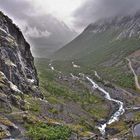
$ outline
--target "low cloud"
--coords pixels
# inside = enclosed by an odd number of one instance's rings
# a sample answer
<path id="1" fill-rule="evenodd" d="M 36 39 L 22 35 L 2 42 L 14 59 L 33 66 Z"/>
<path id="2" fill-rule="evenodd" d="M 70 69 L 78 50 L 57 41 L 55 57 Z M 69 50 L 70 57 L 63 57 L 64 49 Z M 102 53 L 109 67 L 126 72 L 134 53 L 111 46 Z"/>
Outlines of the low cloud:
<path id="1" fill-rule="evenodd" d="M 25 36 L 26 35 L 28 37 L 38 38 L 45 37 L 47 38 L 48 37 L 52 34 L 46 30 L 44 31 L 37 30 L 37 28 L 35 27 L 33 28 L 26 28 Z"/>
<path id="2" fill-rule="evenodd" d="M 74 38 L 76 34 L 75 32 L 70 30 L 68 26 L 63 22 L 59 20 L 55 17 L 50 14 L 47 14 L 41 11 L 40 7 L 38 7 L 30 0 L 0 0 L 0 9 L 5 13 L 11 18 L 12 18 L 15 23 L 20 27 L 24 34 L 26 38 L 30 43 L 32 48 L 32 50 L 39 50 L 41 48 L 51 48 L 51 51 L 53 51 L 61 47 L 67 43 L 69 41 Z M 36 52 L 34 51 L 36 56 L 38 56 L 38 52 Z"/>
<path id="3" fill-rule="evenodd" d="M 140 10 L 140 0 L 87 0 L 80 8 L 76 10 L 74 14 L 75 20 L 75 26 L 78 28 L 82 28 L 88 25 L 89 24 L 94 22 L 102 18 L 104 18 L 114 16 L 120 15 L 121 16 L 133 13 L 139 10 Z"/>

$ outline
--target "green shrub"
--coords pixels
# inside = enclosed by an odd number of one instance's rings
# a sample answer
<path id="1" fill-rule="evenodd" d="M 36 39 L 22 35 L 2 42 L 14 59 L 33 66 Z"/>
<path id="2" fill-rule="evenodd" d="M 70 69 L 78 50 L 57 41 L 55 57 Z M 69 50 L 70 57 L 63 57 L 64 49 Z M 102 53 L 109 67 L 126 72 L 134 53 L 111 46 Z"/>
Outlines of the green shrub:
<path id="1" fill-rule="evenodd" d="M 71 129 L 65 126 L 50 126 L 46 124 L 40 123 L 36 124 L 31 126 L 32 125 L 27 125 L 27 129 L 28 129 L 27 135 L 33 140 L 66 140 L 70 137 L 71 133 Z"/>

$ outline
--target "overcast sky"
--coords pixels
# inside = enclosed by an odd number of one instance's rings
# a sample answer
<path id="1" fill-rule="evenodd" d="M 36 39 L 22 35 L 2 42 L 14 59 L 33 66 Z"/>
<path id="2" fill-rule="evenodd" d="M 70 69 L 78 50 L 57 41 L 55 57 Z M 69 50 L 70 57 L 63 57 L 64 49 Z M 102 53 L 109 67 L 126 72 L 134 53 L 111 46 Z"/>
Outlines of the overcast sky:
<path id="1" fill-rule="evenodd" d="M 53 46 L 58 47 L 62 46 L 72 39 L 76 36 L 76 32 L 80 33 L 85 27 L 99 19 L 112 16 L 121 15 L 125 15 L 133 13 L 140 9 L 140 0 L 0 0 L 0 10 L 4 11 L 6 14 L 10 16 L 17 25 L 21 28 L 24 33 L 25 37 L 27 37 L 31 42 L 33 44 L 40 47 L 43 46 Z"/>
<path id="2" fill-rule="evenodd" d="M 22 23 L 24 26 L 25 19 L 23 18 L 27 18 L 27 14 L 30 18 L 30 16 L 50 14 L 62 21 L 66 23 L 70 28 L 80 31 L 86 26 L 92 22 L 101 18 L 119 14 L 125 14 L 133 12 L 139 9 L 140 9 L 140 0 L 0 0 L 0 8 L 14 18 L 15 22 L 20 22 L 22 18 L 23 19 Z"/>
<path id="3" fill-rule="evenodd" d="M 135 13 L 136 12 L 139 10 L 140 10 L 140 0 L 87 0 L 74 12 L 75 24 L 75 29 L 76 27 L 78 28 L 80 27 L 81 29 L 88 25 L 88 24 L 96 21 L 103 18 L 115 16 L 123 16 Z"/>
<path id="4" fill-rule="evenodd" d="M 82 6 L 82 4 L 87 0 L 0 0 L 0 9 L 1 9 L 9 15 L 15 20 L 13 21 L 19 22 L 19 19 L 21 22 L 22 18 L 25 22 L 25 18 L 32 16 L 41 15 L 47 15 L 49 14 L 55 17 L 59 20 L 65 22 L 70 28 L 74 29 L 74 25 L 73 25 L 75 18 L 73 14 L 76 10 Z M 24 24 L 26 23 L 21 23 Z"/>

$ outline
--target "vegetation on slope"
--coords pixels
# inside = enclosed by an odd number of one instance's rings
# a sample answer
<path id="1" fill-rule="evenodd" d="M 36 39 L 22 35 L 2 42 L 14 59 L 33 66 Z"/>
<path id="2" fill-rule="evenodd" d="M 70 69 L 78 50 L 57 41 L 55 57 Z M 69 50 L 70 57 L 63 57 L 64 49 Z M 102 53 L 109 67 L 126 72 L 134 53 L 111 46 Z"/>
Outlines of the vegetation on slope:
<path id="1" fill-rule="evenodd" d="M 45 97 L 45 98 L 55 107 L 48 110 L 50 114 L 51 113 L 54 114 L 55 118 L 57 118 L 56 116 L 60 114 L 63 116 L 60 121 L 68 121 L 65 117 L 65 113 L 67 113 L 67 118 L 71 118 L 71 122 L 74 126 L 72 128 L 73 130 L 75 126 L 79 125 L 86 128 L 85 130 L 81 129 L 82 131 L 93 130 L 91 129 L 96 129 L 95 127 L 100 119 L 105 118 L 107 117 L 110 112 L 108 106 L 108 105 L 105 100 L 101 97 L 101 95 L 96 92 L 92 92 L 89 88 L 79 81 L 75 81 L 67 74 L 65 75 L 60 73 L 56 71 L 52 71 L 48 65 L 49 65 L 49 61 L 44 59 L 37 59 L 36 61 L 36 65 L 38 70 L 40 81 L 40 87 Z M 58 107 L 61 106 L 60 110 L 59 111 Z M 68 124 L 70 123 L 69 121 Z"/>
<path id="2" fill-rule="evenodd" d="M 47 140 L 66 140 L 70 137 L 71 133 L 71 129 L 65 126 L 50 126 L 43 123 L 39 123 L 32 125 L 33 126 L 29 125 L 26 126 L 28 130 L 27 134 L 31 139 L 36 140 L 42 139 Z"/>
<path id="3" fill-rule="evenodd" d="M 115 64 L 116 63 L 123 59 L 124 57 L 136 50 L 139 49 L 139 43 L 140 43 L 139 39 L 135 38 L 128 38 L 120 39 L 116 39 L 118 35 L 121 31 L 108 30 L 103 32 L 94 34 L 95 33 L 85 32 L 78 37 L 67 45 L 54 54 L 54 58 L 57 60 L 75 60 L 82 64 L 83 65 L 92 67 L 96 65 L 103 64 L 101 63 L 109 61 L 109 65 Z"/>
<path id="4" fill-rule="evenodd" d="M 92 91 L 81 82 L 77 80 L 73 81 L 69 73 L 71 72 L 76 75 L 80 72 L 83 72 L 95 78 L 95 81 L 108 87 L 109 88 L 115 88 L 105 82 L 109 81 L 123 88 L 130 89 L 134 89 L 134 79 L 132 74 L 129 69 L 125 60 L 117 64 L 113 67 L 100 66 L 91 68 L 91 67 L 83 69 L 82 68 L 74 69 L 72 66 L 71 62 L 67 63 L 67 60 L 63 63 L 62 61 L 56 65 L 56 61 L 51 64 L 56 68 L 56 71 L 51 70 L 49 66 L 50 61 L 46 59 L 36 59 L 36 64 L 39 74 L 40 82 L 40 86 L 43 93 L 46 98 L 54 107 L 48 110 L 52 114 L 53 114 L 52 118 L 57 118 L 57 119 L 65 122 L 66 121 L 68 126 L 69 127 L 80 135 L 81 134 L 85 135 L 86 131 L 90 131 L 94 132 L 98 134 L 96 127 L 100 121 L 106 119 L 113 113 L 110 109 L 113 105 L 110 106 L 102 97 L 97 91 Z M 117 122 L 108 127 L 109 130 L 107 130 L 111 136 L 110 137 L 117 135 L 121 136 L 127 131 L 129 130 L 129 126 L 127 124 L 125 116 L 123 116 L 121 121 L 117 123 Z M 106 80 L 98 80 L 94 75 L 94 70 L 98 71 L 100 76 Z M 67 122 L 63 113 L 68 111 L 67 118 L 71 117 L 71 123 Z M 64 117 L 58 118 L 56 117 L 60 114 Z M 73 112 L 73 110 L 78 113 L 80 112 L 80 116 Z M 74 130 L 77 126 L 81 127 L 77 130 Z M 131 104 L 131 102 L 127 101 L 126 100 L 127 104 Z M 61 109 L 58 109 L 58 106 L 61 106 Z M 135 99 L 132 98 L 133 104 Z M 68 108 L 69 105 L 73 109 Z M 125 132 L 122 130 L 127 128 Z M 81 116 L 81 111 L 83 113 Z M 79 108 L 74 108 L 77 107 Z"/>

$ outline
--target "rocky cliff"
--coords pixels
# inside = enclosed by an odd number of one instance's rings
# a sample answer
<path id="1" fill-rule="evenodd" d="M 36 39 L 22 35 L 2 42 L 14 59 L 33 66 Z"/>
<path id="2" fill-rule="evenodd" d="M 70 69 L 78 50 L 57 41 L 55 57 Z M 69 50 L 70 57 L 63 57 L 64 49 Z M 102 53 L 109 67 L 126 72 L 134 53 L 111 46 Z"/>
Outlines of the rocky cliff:
<path id="1" fill-rule="evenodd" d="M 30 46 L 26 41 L 22 33 L 18 27 L 14 24 L 13 23 L 11 19 L 10 19 L 1 12 L 0 13 L 0 126 L 1 130 L 6 129 L 6 131 L 1 131 L 4 133 L 0 133 L 0 135 L 4 135 L 9 136 L 13 134 L 10 130 L 11 126 L 15 129 L 11 129 L 13 130 L 16 129 L 15 125 L 11 122 L 12 123 L 5 124 L 3 120 L 8 120 L 5 122 L 9 122 L 7 117 L 6 119 L 6 117 L 7 113 L 11 113 L 16 108 L 22 111 L 26 110 L 25 109 L 25 95 L 42 98 L 42 96 L 40 92 L 38 87 L 39 83 L 38 81 L 36 67 L 35 69 L 34 63 L 34 59 L 32 55 L 30 50 Z"/>

